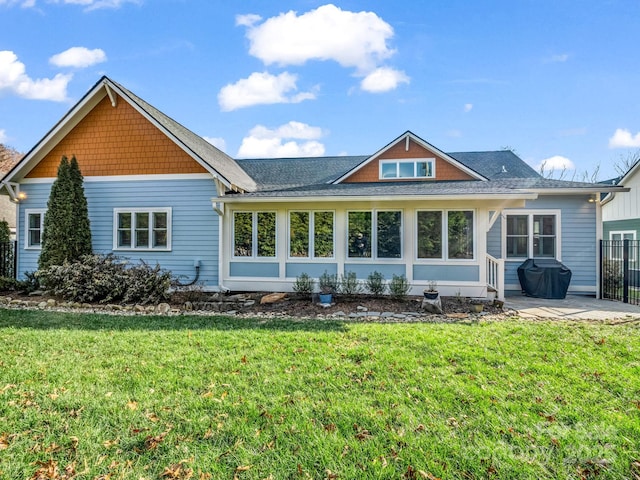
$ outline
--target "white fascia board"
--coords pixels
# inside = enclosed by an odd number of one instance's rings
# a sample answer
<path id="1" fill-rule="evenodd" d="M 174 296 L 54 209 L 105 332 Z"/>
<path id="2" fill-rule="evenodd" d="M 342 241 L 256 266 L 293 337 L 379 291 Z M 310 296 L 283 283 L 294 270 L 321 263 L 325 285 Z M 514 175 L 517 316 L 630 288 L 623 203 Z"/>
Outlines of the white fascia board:
<path id="1" fill-rule="evenodd" d="M 470 169 L 460 162 L 439 149 L 418 137 L 410 131 L 407 131 L 378 151 L 334 181 L 330 184 L 340 184 L 346 178 L 352 175 L 376 159 L 388 150 L 403 141 L 412 140 L 416 143 L 435 155 L 452 164 L 472 177 L 478 180 L 487 181 L 487 178 Z"/>
<path id="2" fill-rule="evenodd" d="M 560 188 L 538 189 L 531 189 L 530 191 L 543 195 L 573 195 L 596 194 L 610 192 L 614 193 L 617 192 L 626 192 L 630 191 L 630 187 L 605 187 L 573 188 Z"/>
<path id="3" fill-rule="evenodd" d="M 108 84 L 108 87 L 116 91 L 119 96 L 124 99 L 139 113 L 157 128 L 164 133 L 164 135 L 172 141 L 195 161 L 208 171 L 213 177 L 219 179 L 227 188 L 231 189 L 233 186 L 230 181 L 223 176 L 202 159 L 193 151 L 140 106 L 116 85 L 105 79 L 105 91 Z"/>
<path id="4" fill-rule="evenodd" d="M 303 203 L 346 202 L 367 202 L 390 201 L 455 201 L 466 200 L 478 202 L 478 194 L 466 194 L 462 195 L 420 195 L 352 196 L 316 196 L 294 197 L 248 197 L 240 195 L 228 195 L 224 197 L 224 203 L 230 204 L 251 203 Z M 538 198 L 537 193 L 526 193 L 524 194 L 486 194 L 482 196 L 482 200 L 534 200 Z M 219 198 L 211 201 L 220 201 Z"/>
<path id="5" fill-rule="evenodd" d="M 59 120 L 57 124 L 37 143 L 5 177 L 3 181 L 18 181 L 22 180 L 21 172 L 29 171 L 47 155 L 51 149 L 89 113 L 107 94 L 102 82 L 98 82 L 94 88 L 90 91 Z"/>

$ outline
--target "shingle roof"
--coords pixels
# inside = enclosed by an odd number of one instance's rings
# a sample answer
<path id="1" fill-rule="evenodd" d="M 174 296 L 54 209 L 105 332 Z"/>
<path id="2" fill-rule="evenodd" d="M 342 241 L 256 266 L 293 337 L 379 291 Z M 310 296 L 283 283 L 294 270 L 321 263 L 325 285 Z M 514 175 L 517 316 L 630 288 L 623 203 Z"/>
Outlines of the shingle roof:
<path id="1" fill-rule="evenodd" d="M 207 163 L 219 175 L 229 183 L 236 186 L 245 191 L 252 191 L 256 189 L 256 183 L 238 164 L 235 160 L 205 140 L 148 103 L 121 85 L 106 77 L 102 78 L 115 86 L 133 102 L 167 130 L 203 161 Z"/>
<path id="2" fill-rule="evenodd" d="M 504 178 L 530 178 L 541 177 L 538 173 L 510 150 L 502 150 L 498 151 L 470 152 L 459 152 L 449 153 L 447 154 L 482 175 L 492 180 Z"/>

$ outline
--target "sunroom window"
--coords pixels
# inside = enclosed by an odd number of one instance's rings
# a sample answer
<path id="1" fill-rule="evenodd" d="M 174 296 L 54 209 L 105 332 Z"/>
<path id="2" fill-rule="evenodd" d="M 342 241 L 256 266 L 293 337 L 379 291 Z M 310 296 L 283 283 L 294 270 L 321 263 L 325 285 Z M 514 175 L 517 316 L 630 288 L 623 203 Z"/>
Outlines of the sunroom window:
<path id="1" fill-rule="evenodd" d="M 435 159 L 431 158 L 423 158 L 421 159 L 409 159 L 387 160 L 381 160 L 379 164 L 380 166 L 380 179 L 403 179 L 430 178 L 434 178 L 434 171 Z"/>
<path id="2" fill-rule="evenodd" d="M 352 258 L 367 257 L 382 258 L 402 258 L 402 212 L 390 210 L 377 210 L 375 211 L 354 211 L 348 212 L 348 229 L 349 241 L 348 256 Z"/>
<path id="3" fill-rule="evenodd" d="M 465 260 L 474 258 L 474 212 L 463 210 L 426 210 L 417 212 L 417 258 L 422 259 L 458 259 Z"/>
<path id="4" fill-rule="evenodd" d="M 233 231 L 234 237 L 233 241 L 234 249 L 233 253 L 234 257 L 251 257 L 255 258 L 266 257 L 272 258 L 276 256 L 276 212 L 234 212 L 233 221 Z"/>
<path id="5" fill-rule="evenodd" d="M 330 211 L 295 211 L 289 213 L 289 256 L 299 258 L 332 258 L 334 255 L 334 214 Z"/>

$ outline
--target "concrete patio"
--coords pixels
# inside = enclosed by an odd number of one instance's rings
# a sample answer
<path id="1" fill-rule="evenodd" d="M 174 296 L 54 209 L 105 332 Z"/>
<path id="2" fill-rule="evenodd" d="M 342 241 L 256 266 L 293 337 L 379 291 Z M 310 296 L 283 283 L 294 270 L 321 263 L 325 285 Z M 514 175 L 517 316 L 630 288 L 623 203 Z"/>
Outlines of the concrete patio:
<path id="1" fill-rule="evenodd" d="M 565 299 L 547 299 L 527 297 L 523 295 L 505 297 L 504 309 L 516 310 L 521 318 L 558 319 L 587 320 L 605 320 L 640 319 L 640 306 L 633 305 L 607 300 L 600 300 L 590 296 L 567 295 Z"/>

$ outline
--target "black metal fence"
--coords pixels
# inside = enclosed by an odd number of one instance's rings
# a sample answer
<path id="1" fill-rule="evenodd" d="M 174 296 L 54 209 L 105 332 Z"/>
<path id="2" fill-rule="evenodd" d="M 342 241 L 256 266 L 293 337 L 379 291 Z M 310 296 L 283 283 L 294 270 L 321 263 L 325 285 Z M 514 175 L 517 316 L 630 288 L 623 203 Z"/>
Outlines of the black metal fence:
<path id="1" fill-rule="evenodd" d="M 601 273 L 601 298 L 615 300 L 636 305 L 640 305 L 640 240 L 601 240 L 600 245 Z"/>
<path id="2" fill-rule="evenodd" d="M 16 244 L 15 240 L 10 242 L 6 242 L 0 243 L 0 277 L 12 278 L 16 278 L 16 263 L 17 259 L 16 252 Z"/>

